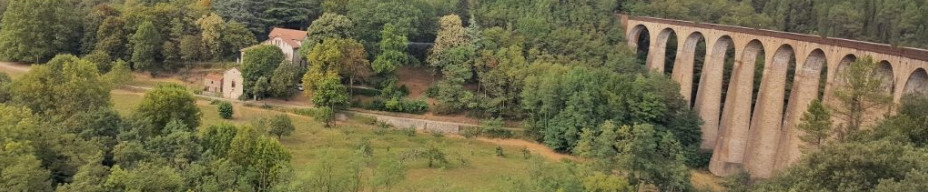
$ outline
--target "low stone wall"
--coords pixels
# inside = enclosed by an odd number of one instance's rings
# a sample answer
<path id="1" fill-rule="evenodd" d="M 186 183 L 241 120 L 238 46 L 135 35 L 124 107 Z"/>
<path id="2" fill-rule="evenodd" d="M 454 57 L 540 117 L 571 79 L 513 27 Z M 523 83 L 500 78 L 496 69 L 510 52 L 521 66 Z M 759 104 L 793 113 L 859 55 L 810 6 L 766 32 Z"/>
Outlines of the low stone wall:
<path id="1" fill-rule="evenodd" d="M 478 125 L 435 121 L 391 116 L 354 112 L 345 112 L 349 115 L 361 115 L 373 117 L 377 119 L 377 121 L 382 122 L 401 129 L 414 128 L 417 130 L 436 133 L 451 134 L 459 134 L 463 128 L 470 127 L 474 127 Z"/>

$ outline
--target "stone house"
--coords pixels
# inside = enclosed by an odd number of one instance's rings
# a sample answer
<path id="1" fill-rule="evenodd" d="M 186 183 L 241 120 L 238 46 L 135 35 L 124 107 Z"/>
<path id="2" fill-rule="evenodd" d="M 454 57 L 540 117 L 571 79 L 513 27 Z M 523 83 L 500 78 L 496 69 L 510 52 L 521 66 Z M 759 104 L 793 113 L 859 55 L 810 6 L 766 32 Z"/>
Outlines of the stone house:
<path id="1" fill-rule="evenodd" d="M 222 93 L 222 88 L 223 76 L 218 74 L 207 74 L 203 80 L 204 86 L 204 92 L 215 95 L 217 95 L 217 96 Z"/>
<path id="2" fill-rule="evenodd" d="M 222 79 L 222 96 L 226 98 L 233 99 L 238 99 L 244 94 L 243 79 L 242 74 L 238 68 L 233 68 L 224 72 Z"/>
<path id="3" fill-rule="evenodd" d="M 276 46 L 281 49 L 284 55 L 286 60 L 294 64 L 304 65 L 303 57 L 299 55 L 298 51 L 301 47 L 302 43 L 307 37 L 307 32 L 305 31 L 281 28 L 273 28 L 268 36 L 268 40 L 262 43 L 265 44 L 272 45 Z"/>
<path id="4" fill-rule="evenodd" d="M 274 27 L 270 32 L 267 40 L 260 44 L 277 46 L 284 55 L 286 61 L 295 64 L 303 66 L 306 64 L 299 52 L 300 47 L 307 36 L 307 32 L 305 31 Z M 237 62 L 242 63 L 246 50 L 255 46 L 240 49 L 240 57 Z"/>

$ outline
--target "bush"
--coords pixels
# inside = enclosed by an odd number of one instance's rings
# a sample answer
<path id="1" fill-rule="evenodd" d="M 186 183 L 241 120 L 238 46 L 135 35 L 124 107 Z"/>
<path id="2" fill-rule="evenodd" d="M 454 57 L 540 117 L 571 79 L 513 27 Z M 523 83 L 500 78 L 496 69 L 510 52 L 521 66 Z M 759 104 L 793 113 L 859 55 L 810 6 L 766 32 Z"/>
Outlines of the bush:
<path id="1" fill-rule="evenodd" d="M 422 114 L 428 111 L 429 107 L 427 102 L 423 100 L 415 100 L 401 99 L 394 97 L 392 100 L 385 101 L 378 99 L 374 100 L 369 103 L 363 105 L 364 108 L 368 110 L 372 110 L 394 112 L 407 113 L 418 114 Z"/>
<path id="2" fill-rule="evenodd" d="M 461 131 L 462 136 L 463 136 L 466 138 L 472 138 L 480 136 L 481 132 L 482 132 L 482 128 L 478 127 L 463 127 Z"/>
<path id="3" fill-rule="evenodd" d="M 438 86 L 433 84 L 433 85 L 429 87 L 426 89 L 424 94 L 428 97 L 430 98 L 434 98 L 438 96 L 439 88 Z"/>
<path id="4" fill-rule="evenodd" d="M 231 119 L 234 113 L 232 104 L 229 102 L 220 102 L 218 106 L 218 110 L 220 117 L 224 118 L 225 119 Z"/>
<path id="5" fill-rule="evenodd" d="M 412 137 L 416 136 L 416 128 L 414 127 L 410 127 L 402 130 L 401 131 L 407 135 L 407 136 Z"/>
<path id="6" fill-rule="evenodd" d="M 515 135 L 511 131 L 503 128 L 503 122 L 501 118 L 493 118 L 495 119 L 484 120 L 481 124 L 482 133 L 481 134 L 487 137 L 492 138 L 511 138 Z"/>

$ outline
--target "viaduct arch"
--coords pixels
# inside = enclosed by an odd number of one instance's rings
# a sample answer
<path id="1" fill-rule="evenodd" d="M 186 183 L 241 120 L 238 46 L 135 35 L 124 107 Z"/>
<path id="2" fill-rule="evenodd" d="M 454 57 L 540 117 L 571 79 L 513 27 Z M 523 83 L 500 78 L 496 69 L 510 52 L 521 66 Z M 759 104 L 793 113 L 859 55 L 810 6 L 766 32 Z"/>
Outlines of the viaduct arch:
<path id="1" fill-rule="evenodd" d="M 714 151 L 709 167 L 711 172 L 717 175 L 728 175 L 740 170 L 746 170 L 755 178 L 767 178 L 799 159 L 801 142 L 796 128 L 802 115 L 813 100 L 821 99 L 827 103 L 832 100 L 832 90 L 843 84 L 835 74 L 857 59 L 869 56 L 879 65 L 878 73 L 884 80 L 885 90 L 897 104 L 904 95 L 911 93 L 928 93 L 928 50 L 893 46 L 884 44 L 758 29 L 646 17 L 619 15 L 624 25 L 630 47 L 638 49 L 639 38 L 648 37 L 646 66 L 653 71 L 664 71 L 668 37 L 671 33 L 678 37 L 676 55 L 670 74 L 671 78 L 680 84 L 680 92 L 684 99 L 691 102 L 694 109 L 703 120 L 701 149 Z M 704 41 L 705 53 L 702 66 L 696 65 L 696 45 Z M 729 75 L 722 75 L 726 69 L 725 61 L 729 56 L 735 59 Z M 699 76 L 695 76 L 694 67 L 702 67 Z M 724 76 L 729 76 L 728 86 L 723 88 Z M 728 48 L 734 48 L 734 54 L 727 54 Z M 699 81 L 694 89 L 694 81 Z M 870 116 L 882 116 L 876 113 Z"/>

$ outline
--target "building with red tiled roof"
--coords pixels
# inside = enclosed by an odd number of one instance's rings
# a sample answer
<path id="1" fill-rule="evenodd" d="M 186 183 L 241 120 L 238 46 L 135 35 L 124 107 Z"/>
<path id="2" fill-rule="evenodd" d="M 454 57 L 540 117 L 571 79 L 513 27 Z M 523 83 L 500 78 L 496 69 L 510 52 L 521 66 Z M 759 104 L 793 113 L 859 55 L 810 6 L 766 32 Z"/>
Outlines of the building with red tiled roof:
<path id="1" fill-rule="evenodd" d="M 307 36 L 307 32 L 305 31 L 291 29 L 279 28 L 274 27 L 271 31 L 268 36 L 268 40 L 262 43 L 276 46 L 280 48 L 284 54 L 287 61 L 289 61 L 294 64 L 302 64 L 302 57 L 298 54 L 298 50 L 303 42 Z"/>
<path id="2" fill-rule="evenodd" d="M 219 74 L 210 74 L 206 75 L 203 81 L 204 81 L 204 91 L 217 94 L 222 92 L 222 88 L 223 76 Z"/>

